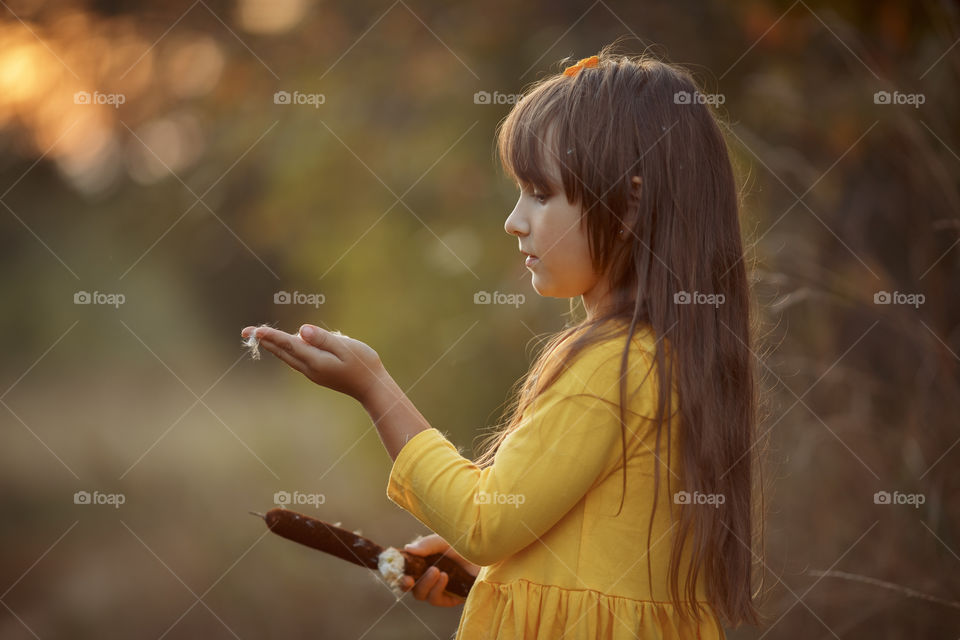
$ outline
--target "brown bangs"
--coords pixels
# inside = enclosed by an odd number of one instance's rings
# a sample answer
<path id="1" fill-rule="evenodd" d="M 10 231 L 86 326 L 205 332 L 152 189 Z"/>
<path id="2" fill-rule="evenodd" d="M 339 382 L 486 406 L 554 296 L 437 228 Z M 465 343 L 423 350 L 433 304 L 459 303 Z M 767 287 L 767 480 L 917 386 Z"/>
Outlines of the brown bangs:
<path id="1" fill-rule="evenodd" d="M 501 164 L 507 176 L 523 187 L 532 187 L 544 193 L 554 192 L 570 182 L 572 176 L 568 162 L 559 151 L 567 146 L 570 115 L 561 108 L 564 103 L 561 94 L 564 90 L 563 83 L 554 81 L 541 84 L 523 98 L 500 124 L 497 134 L 497 148 Z M 560 182 L 550 176 L 549 167 L 558 166 Z"/>

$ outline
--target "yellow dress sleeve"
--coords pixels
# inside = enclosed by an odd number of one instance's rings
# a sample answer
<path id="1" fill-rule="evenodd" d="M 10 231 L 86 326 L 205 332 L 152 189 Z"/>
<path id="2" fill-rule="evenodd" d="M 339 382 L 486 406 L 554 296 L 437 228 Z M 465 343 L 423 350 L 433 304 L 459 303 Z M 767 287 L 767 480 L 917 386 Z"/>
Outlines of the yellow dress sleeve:
<path id="1" fill-rule="evenodd" d="M 405 444 L 394 461 L 388 481 L 387 496 L 451 544 L 454 549 L 469 561 L 482 566 L 493 564 L 523 549 L 545 533 L 570 511 L 621 454 L 621 436 L 618 406 L 609 399 L 619 397 L 619 358 L 586 357 L 584 353 L 530 406 L 519 427 L 503 441 L 492 465 L 483 470 L 466 458 L 434 427 L 418 433 Z"/>

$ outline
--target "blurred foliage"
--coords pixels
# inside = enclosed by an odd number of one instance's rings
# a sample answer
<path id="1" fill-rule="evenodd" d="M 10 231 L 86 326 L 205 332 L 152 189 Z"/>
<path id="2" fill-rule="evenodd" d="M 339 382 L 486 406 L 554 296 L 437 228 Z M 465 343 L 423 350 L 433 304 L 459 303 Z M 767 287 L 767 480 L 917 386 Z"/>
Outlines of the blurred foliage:
<path id="1" fill-rule="evenodd" d="M 691 67 L 707 88 L 726 97 L 721 111 L 744 192 L 744 225 L 763 323 L 759 348 L 767 398 L 763 428 L 770 442 L 765 608 L 777 622 L 765 636 L 956 637 L 958 609 L 890 588 L 808 573 L 833 568 L 898 584 L 948 601 L 958 601 L 958 405 L 958 114 L 960 58 L 956 5 L 948 2 L 794 2 L 422 3 L 207 2 L 197 2 L 6 2 L 0 13 L 0 271 L 4 315 L 2 499 L 3 637 L 95 637 L 167 632 L 166 637 L 427 637 L 453 633 L 459 613 L 394 599 L 370 574 L 264 534 L 246 510 L 269 508 L 276 490 L 318 491 L 327 499 L 315 514 L 396 546 L 424 529 L 383 496 L 390 463 L 365 414 L 353 401 L 316 387 L 274 360 L 243 360 L 238 330 L 263 321 L 293 333 L 304 321 L 339 330 L 372 344 L 426 417 L 470 454 L 475 437 L 499 418 L 510 388 L 529 364 L 536 336 L 562 328 L 569 303 L 537 297 L 503 223 L 516 197 L 493 157 L 493 135 L 509 104 L 475 104 L 476 91 L 510 93 L 624 35 L 628 52 L 652 49 Z M 125 493 L 122 508 L 72 504 L 75 490 Z M 925 494 L 921 509 L 873 504 L 879 490 Z M 520 308 L 474 305 L 478 290 L 526 294 Z M 73 304 L 77 291 L 124 294 L 120 307 Z M 873 304 L 877 291 L 923 293 L 921 306 Z M 279 291 L 323 294 L 322 306 L 273 304 Z M 924 95 L 920 107 L 875 103 L 877 91 Z M 277 104 L 275 93 L 323 94 L 323 104 Z M 764 631 L 745 629 L 730 637 L 758 638 Z"/>

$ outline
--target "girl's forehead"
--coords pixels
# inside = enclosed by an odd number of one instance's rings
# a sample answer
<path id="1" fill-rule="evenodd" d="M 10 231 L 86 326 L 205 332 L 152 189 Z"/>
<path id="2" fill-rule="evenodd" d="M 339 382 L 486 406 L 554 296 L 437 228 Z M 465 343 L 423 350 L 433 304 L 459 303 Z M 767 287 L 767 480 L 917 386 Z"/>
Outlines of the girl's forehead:
<path id="1" fill-rule="evenodd" d="M 551 125 L 540 145 L 540 155 L 543 165 L 541 169 L 552 181 L 559 183 L 561 178 L 560 169 L 560 164 L 566 162 L 565 154 L 561 155 L 559 151 L 559 144 L 555 127 Z"/>
<path id="2" fill-rule="evenodd" d="M 560 167 L 562 162 L 565 162 L 564 158 L 559 154 L 555 146 L 551 144 L 540 144 L 536 158 L 538 172 L 542 175 L 553 185 L 560 185 L 562 181 Z"/>
<path id="3" fill-rule="evenodd" d="M 560 144 L 556 132 L 556 123 L 550 123 L 544 127 L 528 122 L 524 122 L 513 128 L 513 142 L 508 163 L 520 187 L 555 189 L 562 185 L 561 165 L 567 161 L 559 151 Z"/>

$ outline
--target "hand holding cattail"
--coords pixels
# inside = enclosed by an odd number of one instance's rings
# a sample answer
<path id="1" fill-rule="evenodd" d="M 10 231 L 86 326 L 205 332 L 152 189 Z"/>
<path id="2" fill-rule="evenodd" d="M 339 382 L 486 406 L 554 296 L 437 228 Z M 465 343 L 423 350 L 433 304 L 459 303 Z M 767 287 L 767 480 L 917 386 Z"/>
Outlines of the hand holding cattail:
<path id="1" fill-rule="evenodd" d="M 465 599 L 446 590 L 450 580 L 449 574 L 432 565 L 418 580 L 408 575 L 402 578 L 399 586 L 404 591 L 412 591 L 414 596 L 417 600 L 426 601 L 435 606 L 448 607 L 457 606 L 464 603 Z M 453 549 L 445 539 L 435 533 L 418 539 L 404 546 L 404 551 L 417 555 L 428 556 L 436 554 L 441 554 L 455 561 L 470 575 L 476 577 L 482 567 L 469 562 Z"/>

